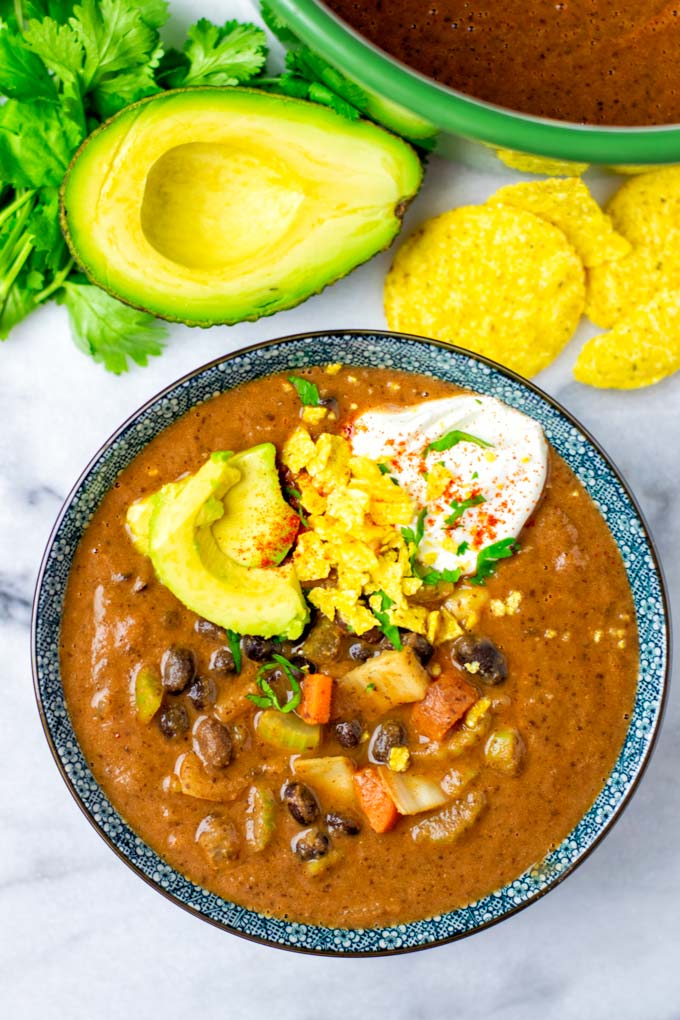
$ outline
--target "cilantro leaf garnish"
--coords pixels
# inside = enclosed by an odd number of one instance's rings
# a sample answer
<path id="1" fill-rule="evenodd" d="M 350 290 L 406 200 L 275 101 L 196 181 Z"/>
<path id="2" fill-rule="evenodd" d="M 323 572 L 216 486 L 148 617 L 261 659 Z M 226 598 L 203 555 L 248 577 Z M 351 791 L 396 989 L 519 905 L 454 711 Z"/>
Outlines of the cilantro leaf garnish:
<path id="1" fill-rule="evenodd" d="M 272 662 L 264 663 L 258 670 L 256 681 L 263 695 L 248 694 L 245 696 L 259 708 L 266 709 L 274 709 L 282 713 L 289 713 L 299 706 L 302 697 L 302 693 L 298 677 L 300 672 L 290 661 L 280 654 L 274 654 Z M 273 671 L 278 669 L 282 670 L 289 682 L 292 693 L 292 697 L 283 704 L 281 704 L 276 693 L 267 678 Z"/>
<path id="2" fill-rule="evenodd" d="M 464 554 L 469 548 L 469 541 L 462 541 L 458 546 L 456 552 L 459 556 Z"/>
<path id="3" fill-rule="evenodd" d="M 481 493 L 461 501 L 452 500 L 450 504 L 453 512 L 443 520 L 446 525 L 454 525 L 468 509 L 486 502 L 485 498 Z"/>
<path id="4" fill-rule="evenodd" d="M 227 628 L 226 632 L 228 644 L 233 658 L 235 670 L 237 674 L 240 674 L 242 666 L 242 655 L 239 634 Z"/>
<path id="5" fill-rule="evenodd" d="M 288 380 L 294 387 L 298 395 L 303 406 L 319 406 L 320 400 L 319 392 L 317 386 L 312 382 L 299 376 L 289 376 Z"/>
<path id="6" fill-rule="evenodd" d="M 466 432 L 458 430 L 452 430 L 428 445 L 426 449 L 426 453 L 431 451 L 442 452 L 454 447 L 459 443 L 464 441 L 472 443 L 484 448 L 492 448 L 493 444 Z"/>
<path id="7" fill-rule="evenodd" d="M 424 536 L 425 525 L 425 521 L 427 514 L 427 507 L 423 507 L 417 518 L 415 531 L 410 527 L 403 527 L 400 529 L 403 537 L 406 542 L 413 547 L 410 552 L 411 560 L 413 565 L 415 555 L 420 544 Z"/>
<path id="8" fill-rule="evenodd" d="M 387 610 L 395 603 L 382 589 L 372 593 L 380 598 L 381 606 L 379 610 L 369 605 L 372 613 L 379 623 L 379 628 L 397 650 L 403 649 L 398 627 L 391 623 Z"/>
<path id="9" fill-rule="evenodd" d="M 434 568 L 428 568 L 424 570 L 421 568 L 417 576 L 421 578 L 423 584 L 433 586 L 443 582 L 455 584 L 459 579 L 462 572 L 460 568 L 455 568 L 451 569 L 447 568 L 441 571 Z"/>
<path id="10" fill-rule="evenodd" d="M 259 72 L 265 63 L 267 53 L 266 36 L 262 29 L 251 23 L 241 23 L 235 20 L 228 21 L 222 26 L 218 26 L 203 18 L 188 29 L 183 53 L 173 52 L 165 61 L 160 76 L 166 86 L 171 88 L 201 85 L 223 86 L 233 86 L 249 80 Z"/>
<path id="11" fill-rule="evenodd" d="M 161 354 L 163 347 L 162 339 L 166 336 L 166 326 L 152 316 L 123 304 L 104 291 L 95 286 L 77 279 L 65 281 L 60 302 L 67 306 L 71 321 L 73 336 L 78 347 L 116 375 L 128 370 L 128 358 L 142 366 L 147 365 L 149 357 Z"/>
<path id="12" fill-rule="evenodd" d="M 289 504 L 294 511 L 298 516 L 303 526 L 308 528 L 308 521 L 302 509 L 301 503 L 302 493 L 296 488 L 287 486 L 283 488 L 284 495 L 290 500 L 294 500 L 297 505 Z"/>
<path id="13" fill-rule="evenodd" d="M 377 466 L 381 474 L 388 476 L 390 480 L 394 485 L 399 486 L 400 484 L 397 478 L 391 474 L 389 465 L 383 462 L 378 462 Z"/>
<path id="14" fill-rule="evenodd" d="M 512 536 L 498 541 L 480 550 L 477 559 L 476 573 L 468 579 L 471 584 L 478 585 L 484 584 L 486 579 L 494 573 L 499 561 L 512 556 L 519 548 L 519 541 Z"/>

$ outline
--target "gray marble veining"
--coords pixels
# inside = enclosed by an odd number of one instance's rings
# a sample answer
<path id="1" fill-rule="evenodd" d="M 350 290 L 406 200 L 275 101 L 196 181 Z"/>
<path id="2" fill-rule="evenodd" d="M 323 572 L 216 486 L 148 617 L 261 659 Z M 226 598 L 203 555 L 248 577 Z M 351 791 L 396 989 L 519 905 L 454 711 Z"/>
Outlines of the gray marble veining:
<path id="1" fill-rule="evenodd" d="M 72 347 L 62 309 L 46 308 L 15 332 L 0 352 L 0 619 L 2 679 L 0 797 L 0 1014 L 14 1020 L 112 1020 L 116 1018 L 244 1017 L 310 1020 L 365 1016 L 391 1020 L 581 1018 L 595 1020 L 677 1020 L 680 1016 L 680 786 L 679 782 L 680 708 L 672 696 L 656 755 L 631 806 L 602 846 L 565 884 L 515 918 L 463 942 L 409 957 L 363 961 L 304 958 L 259 947 L 215 930 L 165 901 L 122 865 L 88 825 L 62 783 L 42 735 L 31 686 L 28 634 L 31 596 L 40 556 L 61 501 L 90 456 L 123 418 L 157 390 L 196 365 L 254 340 L 319 328 L 381 327 L 381 282 L 391 256 L 385 254 L 304 306 L 258 323 L 198 332 L 175 326 L 167 352 L 148 368 L 118 379 L 107 375 Z M 538 381 L 580 418 L 608 450 L 633 487 L 657 540 L 675 606 L 679 606 L 680 528 L 680 376 L 649 390 L 625 394 L 594 391 L 572 382 L 571 367 L 584 331 Z M 409 212 L 410 224 L 459 202 L 482 200 L 503 181 L 432 160 L 425 190 Z M 612 182 L 596 180 L 594 188 L 604 195 Z"/>

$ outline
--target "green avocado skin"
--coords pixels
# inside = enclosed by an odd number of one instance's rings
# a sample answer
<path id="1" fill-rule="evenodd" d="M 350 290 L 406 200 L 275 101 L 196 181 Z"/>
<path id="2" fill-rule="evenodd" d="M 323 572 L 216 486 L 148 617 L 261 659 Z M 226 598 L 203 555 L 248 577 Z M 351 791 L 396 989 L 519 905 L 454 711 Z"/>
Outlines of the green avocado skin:
<path id="1" fill-rule="evenodd" d="M 293 640 L 299 637 L 309 618 L 309 611 L 291 563 L 275 569 L 249 568 L 235 561 L 220 548 L 213 533 L 213 525 L 221 513 L 225 495 L 242 479 L 239 470 L 232 466 L 232 453 L 221 452 L 214 453 L 198 472 L 187 479 L 164 486 L 154 498 L 149 524 L 148 547 L 151 560 L 158 579 L 190 610 L 220 626 L 240 634 L 254 634 L 266 637 L 278 636 Z"/>
<path id="2" fill-rule="evenodd" d="M 350 121 L 317 104 L 247 88 L 200 87 L 174 90 L 140 100 L 119 112 L 87 138 L 76 153 L 65 176 L 60 193 L 60 221 L 65 240 L 77 264 L 90 281 L 128 305 L 167 320 L 201 327 L 255 320 L 295 306 L 341 278 L 391 244 L 401 228 L 404 213 L 422 184 L 423 169 L 419 156 L 407 142 L 370 121 Z M 287 153 L 286 138 L 294 138 L 298 124 L 309 123 L 325 135 L 322 147 L 326 159 L 336 146 L 339 162 L 352 143 L 373 147 L 391 167 L 398 194 L 374 216 L 364 231 L 348 227 L 343 234 L 343 216 L 333 204 L 333 188 L 327 188 L 327 203 L 321 221 L 338 220 L 337 234 L 330 245 L 327 238 L 317 247 L 314 260 L 297 265 L 279 280 L 268 278 L 259 289 L 252 277 L 243 293 L 235 294 L 217 284 L 210 296 L 193 294 L 186 284 L 186 270 L 172 283 L 154 289 L 154 260 L 128 273 L 116 267 L 106 243 L 95 237 L 92 228 L 99 199 L 92 197 L 93 181 L 100 179 L 102 194 L 106 190 L 109 174 L 122 147 L 135 135 L 148 117 L 172 123 L 172 118 L 195 111 L 197 117 L 205 107 L 221 109 L 225 118 L 247 115 L 252 109 L 275 124 L 282 150 Z M 125 246 L 120 231 L 116 231 L 115 244 Z M 134 163 L 134 148 L 125 157 Z M 180 128 L 175 145 L 183 144 Z"/>

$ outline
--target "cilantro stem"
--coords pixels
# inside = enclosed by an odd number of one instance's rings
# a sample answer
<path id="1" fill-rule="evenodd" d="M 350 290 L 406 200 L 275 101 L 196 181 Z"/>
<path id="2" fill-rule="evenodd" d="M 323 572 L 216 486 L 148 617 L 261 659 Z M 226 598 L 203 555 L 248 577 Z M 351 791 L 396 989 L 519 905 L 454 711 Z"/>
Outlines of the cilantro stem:
<path id="1" fill-rule="evenodd" d="M 74 264 L 74 260 L 70 257 L 67 263 L 55 276 L 51 283 L 47 286 L 35 296 L 35 303 L 38 304 L 44 301 L 56 291 L 62 287 Z"/>
<path id="2" fill-rule="evenodd" d="M 27 190 L 22 194 L 18 194 L 10 204 L 0 211 L 0 227 L 19 209 L 30 199 L 35 195 L 35 191 L 31 190 Z"/>

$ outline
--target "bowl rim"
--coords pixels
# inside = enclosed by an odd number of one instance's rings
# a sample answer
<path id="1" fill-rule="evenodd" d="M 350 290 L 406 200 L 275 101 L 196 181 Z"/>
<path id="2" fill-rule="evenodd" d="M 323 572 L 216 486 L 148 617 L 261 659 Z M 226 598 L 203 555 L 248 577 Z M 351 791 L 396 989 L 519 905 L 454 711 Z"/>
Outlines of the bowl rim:
<path id="1" fill-rule="evenodd" d="M 434 81 L 383 51 L 353 29 L 320 0 L 268 0 L 269 5 L 301 40 L 340 69 L 386 98 L 434 124 L 436 128 L 493 146 L 568 161 L 581 161 L 594 164 L 665 164 L 680 160 L 680 124 L 637 126 L 599 126 L 539 117 L 485 102 Z M 669 148 L 662 156 L 658 149 L 665 145 Z"/>
<path id="2" fill-rule="evenodd" d="M 102 443 L 81 472 L 65 498 L 49 534 L 41 559 L 33 596 L 30 633 L 33 688 L 40 720 L 50 751 L 68 791 L 89 823 L 120 860 L 157 892 L 189 913 L 219 929 L 257 944 L 304 955 L 355 958 L 400 955 L 449 944 L 490 928 L 515 915 L 555 889 L 587 859 L 609 833 L 630 803 L 647 769 L 657 744 L 668 700 L 672 663 L 672 624 L 667 584 L 655 541 L 639 504 L 619 469 L 600 444 L 577 418 L 532 381 L 480 354 L 434 339 L 382 329 L 330 329 L 301 332 L 254 343 L 219 356 L 188 372 L 161 389 L 131 413 Z M 662 675 L 658 712 L 637 772 L 618 803 L 585 850 L 542 888 L 502 913 L 468 929 L 414 945 L 356 950 L 319 949 L 282 942 L 244 931 L 199 910 L 156 881 L 125 853 L 89 812 L 64 764 L 49 725 L 41 693 L 37 645 L 40 595 L 50 554 L 60 527 L 83 483 L 108 450 L 144 412 L 182 385 L 217 366 L 262 350 L 329 336 L 344 336 L 405 340 L 455 353 L 483 364 L 530 391 L 568 421 L 602 457 L 629 501 L 642 528 L 659 582 L 659 592 L 665 626 L 665 667 Z M 310 928 L 357 931 L 356 927 L 338 929 L 309 924 Z M 115 814 L 128 824 L 110 801 Z M 69 722 L 74 738 L 78 740 L 69 715 Z M 427 922 L 426 918 L 401 924 Z M 265 916 L 261 912 L 245 907 L 256 915 Z M 167 865 L 175 873 L 181 875 L 173 866 Z M 399 927 L 399 922 L 384 927 Z"/>

